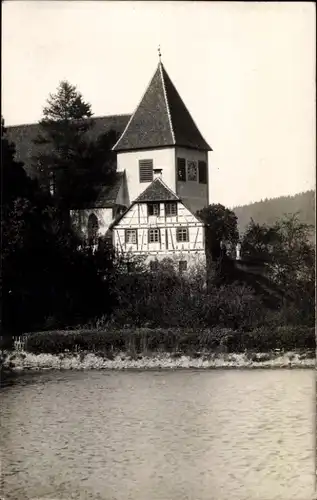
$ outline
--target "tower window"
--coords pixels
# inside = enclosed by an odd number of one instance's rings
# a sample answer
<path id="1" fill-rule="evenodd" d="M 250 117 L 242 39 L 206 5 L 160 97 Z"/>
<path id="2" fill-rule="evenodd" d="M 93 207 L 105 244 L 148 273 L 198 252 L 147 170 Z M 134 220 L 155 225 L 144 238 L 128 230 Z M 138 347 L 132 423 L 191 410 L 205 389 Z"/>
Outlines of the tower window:
<path id="1" fill-rule="evenodd" d="M 159 216 L 160 214 L 160 205 L 157 203 L 151 203 L 149 204 L 148 205 L 148 216 Z"/>
<path id="2" fill-rule="evenodd" d="M 205 161 L 199 161 L 198 164 L 199 182 L 199 183 L 206 184 L 207 184 L 207 165 Z"/>
<path id="3" fill-rule="evenodd" d="M 186 160 L 183 158 L 177 158 L 177 177 L 178 181 L 186 182 Z"/>
<path id="4" fill-rule="evenodd" d="M 153 160 L 139 160 L 139 179 L 140 183 L 145 183 L 154 181 L 153 180 Z"/>
<path id="5" fill-rule="evenodd" d="M 155 243 L 160 241 L 160 230 L 158 229 L 150 229 L 149 232 L 149 243 Z"/>
<path id="6" fill-rule="evenodd" d="M 187 175 L 188 181 L 197 181 L 197 165 L 196 161 L 189 160 L 187 164 Z"/>
<path id="7" fill-rule="evenodd" d="M 168 202 L 170 203 L 165 203 L 165 214 L 167 217 L 176 216 L 177 216 L 177 203 L 173 202 Z"/>
<path id="8" fill-rule="evenodd" d="M 137 242 L 137 233 L 135 229 L 126 229 L 125 232 L 125 240 L 126 244 L 136 244 Z"/>
<path id="9" fill-rule="evenodd" d="M 189 235 L 188 228 L 184 227 L 185 228 L 177 228 L 176 232 L 176 236 L 177 242 L 188 242 L 189 240 Z"/>

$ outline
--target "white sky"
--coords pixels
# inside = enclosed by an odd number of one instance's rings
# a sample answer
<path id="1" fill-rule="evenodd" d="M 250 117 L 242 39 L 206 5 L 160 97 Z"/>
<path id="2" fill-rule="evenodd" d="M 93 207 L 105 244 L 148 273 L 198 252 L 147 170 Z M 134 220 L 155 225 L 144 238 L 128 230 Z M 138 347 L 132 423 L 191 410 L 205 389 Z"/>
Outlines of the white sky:
<path id="1" fill-rule="evenodd" d="M 166 69 L 203 135 L 214 151 L 210 155 L 210 202 L 219 202 L 230 206 L 311 189 L 315 186 L 315 10 L 313 2 L 260 2 L 187 2 L 42 1 L 7 1 L 2 4 L 2 111 L 6 125 L 37 122 L 40 118 L 49 93 L 54 93 L 60 81 L 66 79 L 77 86 L 97 116 L 133 112 L 157 66 L 158 61 L 157 46 L 161 44 L 162 60 Z"/>

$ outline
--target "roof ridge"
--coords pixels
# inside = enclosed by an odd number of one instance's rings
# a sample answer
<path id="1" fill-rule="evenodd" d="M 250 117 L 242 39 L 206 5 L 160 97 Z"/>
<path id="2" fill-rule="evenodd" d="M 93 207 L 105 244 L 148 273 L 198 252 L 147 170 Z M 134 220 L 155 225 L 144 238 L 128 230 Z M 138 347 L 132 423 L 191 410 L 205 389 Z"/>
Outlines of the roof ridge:
<path id="1" fill-rule="evenodd" d="M 121 140 L 124 136 L 137 111 L 141 104 L 143 99 L 145 96 L 151 84 L 153 79 L 153 74 L 141 98 L 138 103 L 138 104 L 135 108 L 134 112 L 131 115 L 126 126 L 121 135 L 118 139 L 117 141 L 112 148 L 112 150 L 113 152 Z"/>
<path id="2" fill-rule="evenodd" d="M 200 135 L 204 142 L 208 145 L 208 144 L 205 139 L 197 125 L 193 117 L 192 113 L 190 113 L 190 112 L 182 97 L 176 88 L 174 84 L 168 74 L 164 66 L 162 65 L 164 70 L 170 81 L 173 86 L 178 94 L 183 106 L 187 112 L 191 119 L 193 123 Z M 164 84 L 164 91 L 165 89 L 165 82 L 163 78 Z M 210 149 L 212 151 L 213 151 L 211 147 Z"/>
<path id="3" fill-rule="evenodd" d="M 167 109 L 167 112 L 169 120 L 171 131 L 172 136 L 174 145 L 176 144 L 174 131 L 172 121 L 169 104 L 166 91 L 165 82 L 163 72 L 162 70 L 163 66 L 163 65 L 160 61 L 159 65 L 160 69 L 160 73 L 162 82 L 164 95 Z"/>
<path id="4" fill-rule="evenodd" d="M 101 115 L 95 116 L 93 115 L 89 118 L 84 118 L 84 120 L 93 120 L 116 117 L 124 117 L 131 116 L 131 113 L 116 113 L 118 114 Z M 43 119 L 41 119 L 36 122 L 28 123 L 23 123 L 12 125 L 6 125 L 5 123 L 5 128 L 8 129 L 8 128 L 12 129 L 18 127 L 22 127 L 39 126 L 39 122 Z"/>

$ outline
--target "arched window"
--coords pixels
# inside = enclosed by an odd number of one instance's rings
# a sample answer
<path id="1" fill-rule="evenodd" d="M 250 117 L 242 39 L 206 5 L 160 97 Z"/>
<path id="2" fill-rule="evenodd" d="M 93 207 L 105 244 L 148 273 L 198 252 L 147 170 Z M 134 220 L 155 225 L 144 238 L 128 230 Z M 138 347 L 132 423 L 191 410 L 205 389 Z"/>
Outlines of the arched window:
<path id="1" fill-rule="evenodd" d="M 96 245 L 97 243 L 98 233 L 99 227 L 98 220 L 95 214 L 91 213 L 89 216 L 88 221 L 88 241 L 89 245 Z"/>

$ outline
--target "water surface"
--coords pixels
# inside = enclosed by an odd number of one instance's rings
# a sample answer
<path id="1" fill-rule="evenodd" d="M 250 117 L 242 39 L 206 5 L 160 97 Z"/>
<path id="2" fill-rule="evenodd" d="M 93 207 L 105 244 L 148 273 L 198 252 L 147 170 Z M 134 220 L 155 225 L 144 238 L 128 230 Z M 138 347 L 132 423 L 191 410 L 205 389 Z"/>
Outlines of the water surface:
<path id="1" fill-rule="evenodd" d="M 6 500 L 39 499 L 166 500 L 310 500 L 314 491 L 314 372 L 309 370 L 221 370 L 203 371 L 186 370 L 182 371 L 105 372 L 48 372 L 23 376 L 14 385 L 1 390 L 2 495 Z"/>

